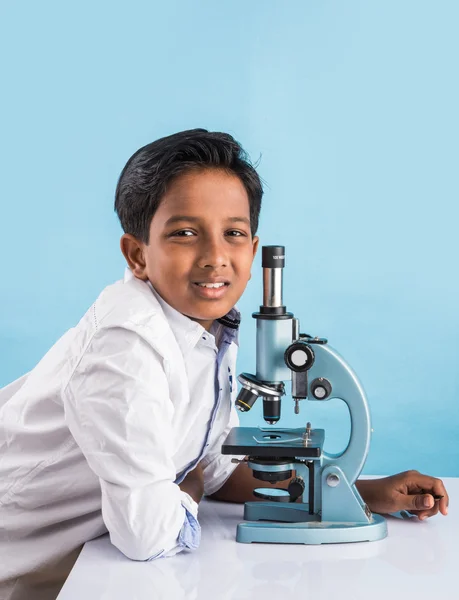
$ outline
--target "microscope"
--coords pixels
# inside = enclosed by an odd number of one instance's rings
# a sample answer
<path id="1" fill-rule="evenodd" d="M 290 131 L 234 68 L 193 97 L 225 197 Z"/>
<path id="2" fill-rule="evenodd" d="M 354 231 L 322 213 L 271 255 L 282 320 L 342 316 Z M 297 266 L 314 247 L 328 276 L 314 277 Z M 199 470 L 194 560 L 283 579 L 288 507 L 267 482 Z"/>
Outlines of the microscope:
<path id="1" fill-rule="evenodd" d="M 237 377 L 242 386 L 236 401 L 236 407 L 243 412 L 249 411 L 260 396 L 263 403 L 263 415 L 268 427 L 236 427 L 231 430 L 222 447 L 222 454 L 244 456 L 240 459 L 234 457 L 233 462 L 246 462 L 261 486 L 253 491 L 259 501 L 245 502 L 243 523 L 238 524 L 236 540 L 243 543 L 255 542 L 317 544 L 382 540 L 387 534 L 386 520 L 379 515 L 372 514 L 356 488 L 355 483 L 364 465 L 369 449 L 371 431 L 369 409 L 365 393 L 356 375 L 340 355 L 324 339 L 299 332 L 299 320 L 283 306 L 283 270 L 285 263 L 285 248 L 281 246 L 263 246 L 262 251 L 263 283 L 263 304 L 253 316 L 256 320 L 256 375 L 243 373 Z M 290 381 L 295 415 L 299 414 L 302 401 L 325 402 L 335 397 L 345 402 L 350 412 L 351 430 L 347 447 L 339 454 L 329 454 L 324 451 L 325 432 L 298 418 L 298 428 L 276 428 L 281 414 L 281 399 L 285 394 L 285 381 Z M 269 484 L 286 481 L 285 487 L 273 487 Z"/>

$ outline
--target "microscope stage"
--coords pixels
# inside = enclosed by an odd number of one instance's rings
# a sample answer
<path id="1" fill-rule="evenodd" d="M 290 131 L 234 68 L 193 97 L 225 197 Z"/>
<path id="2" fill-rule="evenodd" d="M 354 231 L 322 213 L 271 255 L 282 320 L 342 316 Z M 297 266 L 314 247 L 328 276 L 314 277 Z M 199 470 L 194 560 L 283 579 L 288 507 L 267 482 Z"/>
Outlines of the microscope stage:
<path id="1" fill-rule="evenodd" d="M 230 432 L 222 447 L 222 454 L 229 455 L 247 455 L 273 457 L 303 457 L 313 459 L 320 458 L 322 451 L 324 439 L 324 429 L 318 429 L 312 430 L 306 447 L 303 442 L 304 428 L 291 429 L 246 427 L 234 427 Z"/>

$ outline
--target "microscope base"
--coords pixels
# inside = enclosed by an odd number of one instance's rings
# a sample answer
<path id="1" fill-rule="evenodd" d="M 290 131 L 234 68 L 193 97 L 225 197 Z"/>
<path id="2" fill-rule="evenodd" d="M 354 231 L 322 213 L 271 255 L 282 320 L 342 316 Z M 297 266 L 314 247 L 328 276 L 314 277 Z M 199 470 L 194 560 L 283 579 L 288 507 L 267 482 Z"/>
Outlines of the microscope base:
<path id="1" fill-rule="evenodd" d="M 268 507 L 264 502 L 264 509 L 271 513 L 270 517 L 276 515 L 278 519 L 290 522 L 260 521 L 252 521 L 240 523 L 237 528 L 236 541 L 242 543 L 262 542 L 266 543 L 303 544 L 316 545 L 320 544 L 374 541 L 381 540 L 387 536 L 387 526 L 386 521 L 382 516 L 373 514 L 369 523 L 344 522 L 324 522 L 317 519 L 317 515 L 309 515 L 307 505 L 292 506 L 287 503 L 277 503 L 276 507 Z M 250 502 L 245 505 L 244 518 L 249 519 L 256 519 L 261 505 L 257 502 Z"/>

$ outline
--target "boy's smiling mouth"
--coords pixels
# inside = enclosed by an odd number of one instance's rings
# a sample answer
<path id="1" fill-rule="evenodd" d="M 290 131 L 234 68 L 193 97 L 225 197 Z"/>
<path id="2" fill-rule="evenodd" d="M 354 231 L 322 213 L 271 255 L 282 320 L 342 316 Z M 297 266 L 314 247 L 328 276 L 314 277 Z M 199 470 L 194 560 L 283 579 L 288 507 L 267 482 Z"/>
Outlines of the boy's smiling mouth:
<path id="1" fill-rule="evenodd" d="M 214 280 L 200 281 L 193 281 L 193 287 L 201 298 L 212 299 L 219 299 L 225 295 L 228 288 L 230 284 L 229 281 L 218 278 Z"/>
<path id="2" fill-rule="evenodd" d="M 227 284 L 223 283 L 198 283 L 197 285 L 201 287 L 212 288 L 219 288 Z"/>

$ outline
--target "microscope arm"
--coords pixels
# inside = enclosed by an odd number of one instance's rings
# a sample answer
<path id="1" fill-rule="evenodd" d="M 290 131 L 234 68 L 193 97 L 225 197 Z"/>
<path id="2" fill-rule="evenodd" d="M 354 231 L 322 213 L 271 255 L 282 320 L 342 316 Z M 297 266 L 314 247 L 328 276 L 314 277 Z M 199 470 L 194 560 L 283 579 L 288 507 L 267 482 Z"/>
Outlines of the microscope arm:
<path id="1" fill-rule="evenodd" d="M 371 431 L 370 416 L 364 390 L 353 370 L 335 350 L 327 345 L 314 345 L 315 362 L 309 373 L 310 382 L 316 377 L 323 377 L 332 383 L 332 393 L 330 398 L 338 398 L 344 401 L 348 406 L 351 418 L 351 427 L 350 438 L 347 446 L 342 453 L 335 455 L 324 453 L 323 460 L 323 466 L 334 465 L 340 468 L 346 476 L 350 484 L 354 483 L 362 471 L 369 449 Z"/>

